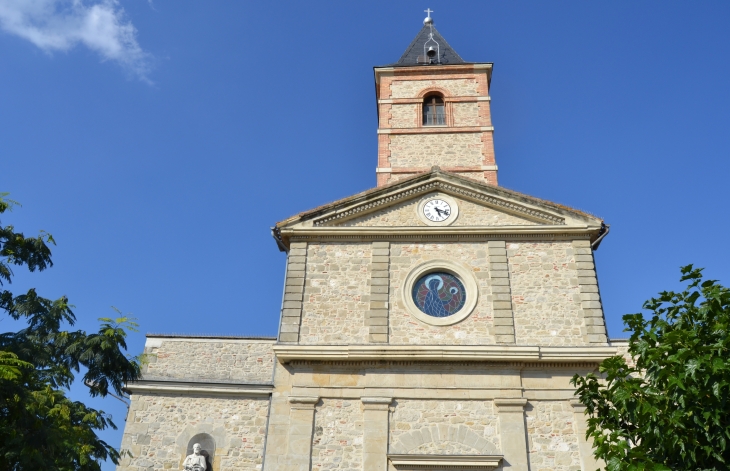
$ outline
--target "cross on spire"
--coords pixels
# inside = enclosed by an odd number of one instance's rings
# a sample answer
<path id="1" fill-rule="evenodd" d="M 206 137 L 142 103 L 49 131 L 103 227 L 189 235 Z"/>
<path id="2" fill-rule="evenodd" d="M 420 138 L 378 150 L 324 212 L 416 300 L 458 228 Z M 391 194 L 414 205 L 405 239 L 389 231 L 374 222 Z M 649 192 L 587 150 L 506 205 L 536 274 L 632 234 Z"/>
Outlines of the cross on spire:
<path id="1" fill-rule="evenodd" d="M 432 10 L 429 9 L 431 8 L 426 8 L 428 9 L 423 11 L 427 13 L 427 17 L 430 18 L 431 13 L 436 12 Z"/>

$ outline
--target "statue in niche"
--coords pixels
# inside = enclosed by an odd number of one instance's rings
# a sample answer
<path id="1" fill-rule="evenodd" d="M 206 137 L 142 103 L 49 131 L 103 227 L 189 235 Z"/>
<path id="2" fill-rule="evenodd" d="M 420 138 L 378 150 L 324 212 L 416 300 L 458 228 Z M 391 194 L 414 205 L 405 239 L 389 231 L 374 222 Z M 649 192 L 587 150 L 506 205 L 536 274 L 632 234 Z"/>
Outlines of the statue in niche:
<path id="1" fill-rule="evenodd" d="M 206 471 L 207 467 L 206 456 L 202 452 L 202 446 L 198 443 L 193 444 L 193 453 L 187 456 L 183 464 L 183 471 Z"/>

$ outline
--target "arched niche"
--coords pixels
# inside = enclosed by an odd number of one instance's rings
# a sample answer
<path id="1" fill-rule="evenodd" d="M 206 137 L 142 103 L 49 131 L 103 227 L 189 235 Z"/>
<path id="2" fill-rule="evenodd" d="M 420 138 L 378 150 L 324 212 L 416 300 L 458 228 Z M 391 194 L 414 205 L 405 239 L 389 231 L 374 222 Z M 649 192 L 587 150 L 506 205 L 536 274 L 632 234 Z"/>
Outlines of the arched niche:
<path id="1" fill-rule="evenodd" d="M 216 447 L 215 440 L 209 433 L 199 433 L 190 438 L 187 445 L 185 456 L 187 456 L 194 453 L 193 446 L 197 443 L 201 445 L 201 453 L 206 459 L 206 464 L 207 466 L 206 471 L 214 471 L 213 466 Z"/>

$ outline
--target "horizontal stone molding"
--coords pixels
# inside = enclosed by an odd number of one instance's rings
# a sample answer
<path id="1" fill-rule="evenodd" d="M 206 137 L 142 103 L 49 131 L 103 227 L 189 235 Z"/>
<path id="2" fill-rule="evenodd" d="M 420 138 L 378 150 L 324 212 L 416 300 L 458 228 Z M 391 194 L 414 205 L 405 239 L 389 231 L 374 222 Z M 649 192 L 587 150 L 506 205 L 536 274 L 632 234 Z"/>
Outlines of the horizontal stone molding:
<path id="1" fill-rule="evenodd" d="M 492 101 L 490 96 L 475 96 L 458 96 L 444 97 L 444 101 L 452 103 L 471 103 L 475 102 Z M 377 100 L 379 104 L 422 104 L 425 98 L 419 97 L 414 97 L 412 98 L 401 98 L 381 99 Z"/>
<path id="2" fill-rule="evenodd" d="M 404 454 L 389 454 L 388 459 L 397 470 L 436 469 L 469 470 L 493 470 L 500 466 L 503 456 L 501 455 L 426 455 Z"/>
<path id="3" fill-rule="evenodd" d="M 460 127 L 438 126 L 431 126 L 427 127 L 407 128 L 381 128 L 377 130 L 377 134 L 437 134 L 450 133 L 470 133 L 493 132 L 495 127 L 491 126 L 464 126 Z"/>
<path id="4" fill-rule="evenodd" d="M 337 346 L 305 345 L 275 345 L 273 349 L 279 361 L 284 364 L 298 360 L 331 361 L 375 361 L 400 360 L 423 361 L 458 361 L 511 362 L 515 361 L 544 362 L 598 363 L 606 358 L 617 355 L 618 349 L 614 347 L 593 346 L 567 347 L 514 346 L 507 345 L 491 346 L 478 346 L 474 345 L 452 346 L 407 345 L 403 346 L 386 345 L 378 346 L 357 346 L 353 345 Z"/>
<path id="5" fill-rule="evenodd" d="M 228 383 L 198 382 L 173 381 L 155 380 L 140 380 L 126 384 L 125 390 L 133 394 L 170 394 L 195 396 L 200 395 L 231 396 L 267 396 L 271 394 L 274 388 L 273 384 Z"/>
<path id="6" fill-rule="evenodd" d="M 430 171 L 431 167 L 376 167 L 376 173 L 422 173 Z M 442 167 L 442 170 L 449 172 L 471 172 L 494 171 L 498 170 L 498 165 L 480 165 L 482 166 L 462 167 Z"/>
<path id="7" fill-rule="evenodd" d="M 303 396 L 291 396 L 288 398 L 290 405 L 291 409 L 296 410 L 313 410 L 321 398 L 319 396 L 305 395 Z"/>

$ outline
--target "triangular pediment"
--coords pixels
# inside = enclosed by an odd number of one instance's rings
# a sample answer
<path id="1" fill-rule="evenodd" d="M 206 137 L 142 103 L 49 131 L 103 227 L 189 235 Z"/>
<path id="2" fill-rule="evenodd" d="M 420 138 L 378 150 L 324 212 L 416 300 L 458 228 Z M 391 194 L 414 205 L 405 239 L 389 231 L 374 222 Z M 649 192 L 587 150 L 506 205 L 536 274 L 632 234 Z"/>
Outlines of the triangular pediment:
<path id="1" fill-rule="evenodd" d="M 442 195 L 452 201 L 458 208 L 458 216 L 447 226 L 455 231 L 466 228 L 500 228 L 540 226 L 601 227 L 601 219 L 583 212 L 499 187 L 485 184 L 450 173 L 435 169 L 429 172 L 352 196 L 298 215 L 277 224 L 277 230 L 315 228 L 325 229 L 330 228 L 426 228 L 430 225 L 419 216 L 419 207 L 424 201 Z"/>

